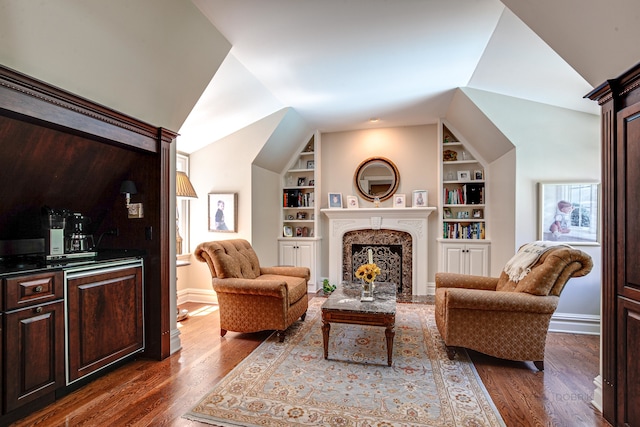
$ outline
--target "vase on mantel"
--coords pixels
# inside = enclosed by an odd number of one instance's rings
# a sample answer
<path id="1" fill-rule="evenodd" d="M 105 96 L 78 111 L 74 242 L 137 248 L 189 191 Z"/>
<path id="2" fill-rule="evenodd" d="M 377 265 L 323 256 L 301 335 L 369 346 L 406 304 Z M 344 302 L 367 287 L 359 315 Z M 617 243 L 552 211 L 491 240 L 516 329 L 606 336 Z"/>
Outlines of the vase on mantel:
<path id="1" fill-rule="evenodd" d="M 363 279 L 362 284 L 361 301 L 373 301 L 374 299 L 373 295 L 375 284 L 372 280 L 372 282 L 368 282 Z"/>

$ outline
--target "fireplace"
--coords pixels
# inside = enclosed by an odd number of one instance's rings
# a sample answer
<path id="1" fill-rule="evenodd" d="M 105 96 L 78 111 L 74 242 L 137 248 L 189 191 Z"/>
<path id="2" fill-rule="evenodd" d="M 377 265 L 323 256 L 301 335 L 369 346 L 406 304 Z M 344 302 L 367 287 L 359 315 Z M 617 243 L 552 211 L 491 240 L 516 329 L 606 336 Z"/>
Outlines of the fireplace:
<path id="1" fill-rule="evenodd" d="M 346 232 L 343 236 L 343 264 L 342 279 L 348 281 L 356 281 L 355 272 L 359 266 L 368 262 L 368 251 L 372 250 L 373 260 L 382 271 L 376 280 L 382 282 L 391 282 L 397 285 L 397 293 L 406 296 L 412 296 L 412 238 L 410 233 L 392 230 L 382 229 L 380 230 L 357 230 Z"/>
<path id="2" fill-rule="evenodd" d="M 354 265 L 352 248 L 345 249 L 344 239 L 346 234 L 348 239 L 353 239 L 352 235 L 361 236 L 367 235 L 371 238 L 363 242 L 359 241 L 355 244 L 371 245 L 372 249 L 378 245 L 385 246 L 402 245 L 401 292 L 406 295 L 427 295 L 428 237 L 427 218 L 436 208 L 363 208 L 359 209 L 324 209 L 320 210 L 329 218 L 328 242 L 329 248 L 329 279 L 336 284 L 345 280 L 345 272 L 350 270 Z M 355 234 L 347 234 L 353 231 L 360 231 Z M 394 253 L 392 249 L 388 249 L 389 254 Z M 344 264 L 351 262 L 351 268 Z M 390 231 L 403 233 L 397 235 Z M 400 262 L 397 259 L 391 262 Z"/>

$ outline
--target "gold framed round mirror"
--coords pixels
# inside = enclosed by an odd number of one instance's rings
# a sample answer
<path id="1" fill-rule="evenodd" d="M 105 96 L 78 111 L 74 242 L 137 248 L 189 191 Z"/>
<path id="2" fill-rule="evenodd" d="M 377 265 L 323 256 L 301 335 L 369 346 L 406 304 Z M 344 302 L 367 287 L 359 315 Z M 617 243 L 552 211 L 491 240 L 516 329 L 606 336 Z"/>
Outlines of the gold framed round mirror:
<path id="1" fill-rule="evenodd" d="M 372 157 L 363 161 L 357 168 L 354 175 L 355 186 L 360 195 L 365 199 L 369 201 L 373 201 L 377 196 L 381 202 L 391 198 L 398 188 L 400 178 L 398 170 L 396 166 L 391 160 L 381 157 Z"/>

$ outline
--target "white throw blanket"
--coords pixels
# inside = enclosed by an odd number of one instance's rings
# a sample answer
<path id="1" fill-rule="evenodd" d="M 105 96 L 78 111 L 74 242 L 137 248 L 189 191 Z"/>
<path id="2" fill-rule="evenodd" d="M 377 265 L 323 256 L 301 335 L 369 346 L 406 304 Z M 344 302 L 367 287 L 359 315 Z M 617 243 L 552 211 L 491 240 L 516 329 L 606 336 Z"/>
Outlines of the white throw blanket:
<path id="1" fill-rule="evenodd" d="M 552 248 L 558 246 L 563 246 L 570 247 L 569 245 L 561 243 L 542 241 L 538 241 L 526 244 L 511 258 L 504 268 L 504 272 L 508 275 L 510 280 L 516 283 L 523 279 L 531 270 L 531 268 L 539 259 L 543 253 Z"/>

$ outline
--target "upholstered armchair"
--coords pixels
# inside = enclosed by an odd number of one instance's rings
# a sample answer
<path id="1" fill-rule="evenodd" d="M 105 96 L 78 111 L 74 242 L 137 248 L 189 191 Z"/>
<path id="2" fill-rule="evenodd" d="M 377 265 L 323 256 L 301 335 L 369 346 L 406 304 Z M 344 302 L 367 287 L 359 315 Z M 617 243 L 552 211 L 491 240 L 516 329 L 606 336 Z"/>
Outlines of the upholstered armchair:
<path id="1" fill-rule="evenodd" d="M 546 338 L 551 317 L 557 307 L 560 295 L 567 281 L 572 277 L 584 276 L 590 272 L 593 266 L 591 258 L 588 254 L 565 245 L 548 248 L 527 268 L 523 270 L 524 277 L 512 280 L 504 270 L 499 278 L 443 273 L 436 273 L 435 321 L 446 346 L 449 359 L 454 359 L 457 347 L 464 347 L 495 357 L 519 361 L 533 361 L 538 370 L 543 370 Z"/>
<path id="2" fill-rule="evenodd" d="M 202 243 L 195 249 L 195 258 L 208 264 L 212 277 L 212 286 L 217 295 L 219 307 L 221 336 L 225 335 L 228 330 L 247 333 L 268 330 L 276 330 L 280 341 L 284 340 L 284 331 L 299 318 L 304 320 L 308 306 L 307 285 L 311 271 L 305 267 L 261 267 L 257 255 L 248 241 L 241 239 L 214 241 Z"/>

